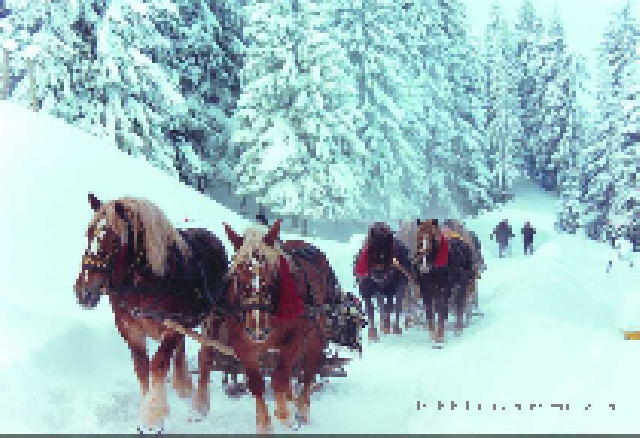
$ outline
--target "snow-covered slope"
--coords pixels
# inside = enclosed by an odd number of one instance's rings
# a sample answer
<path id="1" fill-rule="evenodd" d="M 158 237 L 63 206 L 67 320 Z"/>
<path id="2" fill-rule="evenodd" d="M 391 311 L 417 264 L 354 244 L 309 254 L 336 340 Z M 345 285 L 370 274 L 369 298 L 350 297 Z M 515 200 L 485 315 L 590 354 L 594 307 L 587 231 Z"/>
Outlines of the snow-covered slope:
<path id="1" fill-rule="evenodd" d="M 348 377 L 334 379 L 312 399 L 311 423 L 299 431 L 320 433 L 355 432 L 637 432 L 640 342 L 622 341 L 620 327 L 640 320 L 633 302 L 638 294 L 639 270 L 619 263 L 606 275 L 607 248 L 578 236 L 558 235 L 553 229 L 553 199 L 532 189 L 522 189 L 516 201 L 504 209 L 467 222 L 480 235 L 488 267 L 480 283 L 480 302 L 486 317 L 440 351 L 431 349 L 425 331 L 412 330 L 399 337 L 389 335 L 376 344 L 365 346 L 363 356 L 348 367 Z M 138 420 L 138 387 L 127 347 L 116 331 L 106 301 L 90 312 L 78 308 L 71 288 L 86 244 L 84 234 L 90 213 L 86 198 L 89 190 L 106 200 L 125 195 L 144 196 L 159 204 L 177 224 L 187 215 L 225 240 L 221 223 L 226 220 L 241 232 L 248 222 L 156 169 L 54 119 L 0 101 L 0 239 L 0 341 L 3 349 L 0 358 L 0 430 L 4 432 L 135 432 Z M 188 404 L 170 395 L 171 414 L 165 426 L 166 432 L 237 433 L 255 431 L 255 406 L 252 398 L 228 399 L 220 388 L 220 375 L 213 374 L 211 415 L 201 423 L 192 423 Z M 534 256 L 522 256 L 521 239 L 515 238 L 512 257 L 497 259 L 496 245 L 487 238 L 492 228 L 501 218 L 508 218 L 517 236 L 525 219 L 537 228 Z M 349 244 L 311 240 L 327 253 L 345 289 L 353 287 L 350 264 L 364 236 L 356 235 Z M 568 411 L 549 406 L 558 403 L 571 405 Z M 197 353 L 196 344 L 188 343 L 189 355 Z M 276 423 L 276 432 L 289 431 Z"/>

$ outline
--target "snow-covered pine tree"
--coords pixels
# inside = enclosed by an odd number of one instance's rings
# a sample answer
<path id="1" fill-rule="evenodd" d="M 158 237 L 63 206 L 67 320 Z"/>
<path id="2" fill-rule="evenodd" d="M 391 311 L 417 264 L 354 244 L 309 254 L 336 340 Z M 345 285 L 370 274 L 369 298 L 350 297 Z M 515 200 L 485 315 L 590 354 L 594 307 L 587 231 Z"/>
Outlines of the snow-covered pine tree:
<path id="1" fill-rule="evenodd" d="M 236 194 L 255 197 L 259 203 L 279 214 L 309 219 L 347 220 L 359 218 L 363 200 L 362 188 L 364 179 L 361 165 L 367 156 L 355 134 L 361 121 L 356 105 L 357 97 L 354 81 L 347 74 L 349 63 L 344 50 L 329 37 L 324 20 L 315 3 L 286 0 L 255 1 L 244 7 L 248 50 L 242 75 L 243 87 L 234 121 L 235 128 L 229 160 L 235 160 L 239 184 Z"/>
<path id="2" fill-rule="evenodd" d="M 185 110 L 173 115 L 165 133 L 175 147 L 178 173 L 182 180 L 202 191 L 213 182 L 222 182 L 235 187 L 235 175 L 225 160 L 228 141 L 231 134 L 227 124 L 235 111 L 240 92 L 240 71 L 242 67 L 242 56 L 245 50 L 242 38 L 240 16 L 234 9 L 233 3 L 206 0 L 177 2 L 178 20 L 172 20 L 168 11 L 158 10 L 157 24 L 158 32 L 166 38 L 172 38 L 173 45 L 170 52 L 152 53 L 156 60 L 179 81 L 179 92 L 184 98 Z M 193 162 L 201 162 L 200 170 L 193 167 Z"/>
<path id="3" fill-rule="evenodd" d="M 352 42 L 356 46 L 359 63 L 357 77 L 362 108 L 366 121 L 358 135 L 368 152 L 364 190 L 368 205 L 376 208 L 367 208 L 363 215 L 366 221 L 381 220 L 392 221 L 417 215 L 420 206 L 406 188 L 408 181 L 421 172 L 415 164 L 415 157 L 411 142 L 402 134 L 407 122 L 403 106 L 406 102 L 403 82 L 408 76 L 408 67 L 401 62 L 407 51 L 398 37 L 403 34 L 400 23 L 405 12 L 404 3 L 387 0 L 363 0 L 352 5 L 357 10 L 354 30 L 356 34 Z"/>
<path id="4" fill-rule="evenodd" d="M 540 70 L 539 89 L 542 94 L 540 105 L 540 112 L 541 122 L 536 151 L 536 169 L 538 169 L 541 185 L 545 190 L 560 192 L 559 184 L 564 176 L 560 176 L 559 172 L 566 172 L 568 163 L 567 158 L 578 141 L 582 127 L 577 119 L 578 96 L 583 93 L 585 77 L 585 61 L 570 51 L 565 42 L 564 27 L 556 7 L 552 14 L 548 28 L 548 33 L 542 47 L 542 55 L 545 60 L 543 68 Z"/>
<path id="5" fill-rule="evenodd" d="M 541 45 L 544 34 L 544 28 L 541 19 L 535 10 L 532 0 L 523 0 L 515 23 L 515 39 L 516 49 L 515 58 L 516 64 L 517 112 L 522 130 L 521 138 L 522 152 L 524 160 L 524 174 L 534 178 L 536 174 L 535 149 L 537 145 L 541 122 L 540 115 L 540 102 L 541 96 L 539 80 L 542 63 Z"/>
<path id="6" fill-rule="evenodd" d="M 451 112 L 453 123 L 453 132 L 451 136 L 450 157 L 448 157 L 450 170 L 448 182 L 455 201 L 462 213 L 477 214 L 479 210 L 489 208 L 494 204 L 490 194 L 490 176 L 484 160 L 484 147 L 486 139 L 483 123 L 484 115 L 482 104 L 483 94 L 482 71 L 483 67 L 480 57 L 480 45 L 471 38 L 467 21 L 465 4 L 458 0 L 443 3 L 444 13 L 444 25 L 449 41 L 446 60 L 448 67 L 451 95 Z M 518 133 L 518 128 L 515 123 L 510 128 L 512 133 Z"/>
<path id="7" fill-rule="evenodd" d="M 621 10 L 615 12 L 604 34 L 599 50 L 598 92 L 599 118 L 597 137 L 588 154 L 588 168 L 589 176 L 584 196 L 586 214 L 584 219 L 587 233 L 590 237 L 598 239 L 613 231 L 612 222 L 619 222 L 620 217 L 626 218 L 622 233 L 631 239 L 637 238 L 637 224 L 640 218 L 640 208 L 638 204 L 638 183 L 637 178 L 639 157 L 637 135 L 638 127 L 637 122 L 638 46 L 638 36 L 640 32 L 637 21 L 633 13 L 631 1 L 627 1 Z"/>
<path id="8" fill-rule="evenodd" d="M 573 54 L 567 58 L 565 87 L 570 95 L 575 95 L 574 104 L 567 113 L 567 126 L 568 130 L 559 143 L 557 159 L 557 187 L 560 198 L 558 202 L 559 206 L 556 225 L 559 229 L 573 234 L 582 226 L 584 206 L 582 202 L 583 193 L 581 188 L 585 185 L 585 165 L 588 161 L 588 147 L 593 141 L 595 132 L 592 112 L 588 107 L 591 101 L 585 101 L 590 95 L 590 90 L 584 85 L 589 78 L 585 57 Z"/>
<path id="9" fill-rule="evenodd" d="M 486 27 L 484 50 L 486 60 L 484 77 L 485 83 L 485 127 L 487 139 L 485 149 L 488 171 L 491 176 L 491 195 L 495 201 L 504 202 L 507 198 L 514 181 L 520 176 L 518 156 L 521 152 L 521 136 L 520 121 L 514 109 L 517 105 L 516 97 L 513 86 L 515 81 L 512 37 L 499 3 L 493 2 L 491 10 L 490 21 Z"/>
<path id="10" fill-rule="evenodd" d="M 234 82 L 237 95 L 237 79 L 233 78 L 236 48 L 233 32 L 229 29 L 231 20 L 217 18 L 207 2 L 183 2 L 158 0 L 143 2 L 128 0 L 117 2 L 102 0 L 78 0 L 70 2 L 29 2 L 7 19 L 9 36 L 18 41 L 17 62 L 28 45 L 37 46 L 36 75 L 37 95 L 41 101 L 42 109 L 96 135 L 109 137 L 123 150 L 135 155 L 141 154 L 154 164 L 194 185 L 205 183 L 213 172 L 210 163 L 217 160 L 208 153 L 217 149 L 216 139 L 225 138 L 228 110 L 233 108 Z M 14 75 L 21 79 L 12 95 L 13 100 L 30 103 L 29 84 L 23 77 L 24 64 L 14 66 Z M 216 79 L 210 72 L 214 70 L 220 74 Z"/>
<path id="11" fill-rule="evenodd" d="M 465 212 L 472 213 L 491 202 L 486 193 L 487 180 L 483 179 L 482 144 L 482 110 L 479 100 L 481 93 L 480 60 L 468 34 L 465 12 L 462 4 L 458 2 L 439 3 L 424 1 L 402 3 L 395 32 L 403 47 L 400 52 L 405 74 L 400 98 L 405 116 L 402 126 L 403 134 L 412 150 L 405 153 L 410 158 L 405 173 L 405 191 L 409 191 L 406 196 L 419 207 L 418 214 L 425 215 L 425 208 L 445 209 L 451 216 L 458 216 Z"/>

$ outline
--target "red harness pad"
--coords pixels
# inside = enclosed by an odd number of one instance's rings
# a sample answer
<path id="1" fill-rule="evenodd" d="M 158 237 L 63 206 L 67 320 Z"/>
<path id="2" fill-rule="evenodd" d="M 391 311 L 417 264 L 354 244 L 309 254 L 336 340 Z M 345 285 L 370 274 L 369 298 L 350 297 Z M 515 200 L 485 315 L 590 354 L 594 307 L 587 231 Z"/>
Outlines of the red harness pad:
<path id="1" fill-rule="evenodd" d="M 304 310 L 303 302 L 296 290 L 296 285 L 287 263 L 284 257 L 280 256 L 280 263 L 279 272 L 281 289 L 279 295 L 278 311 L 275 317 L 280 320 L 288 320 L 300 316 Z"/>
<path id="2" fill-rule="evenodd" d="M 356 276 L 360 277 L 364 277 L 368 275 L 368 252 L 369 248 L 367 244 L 361 253 L 360 257 L 356 265 L 354 272 Z"/>
<path id="3" fill-rule="evenodd" d="M 448 244 L 447 239 L 442 232 L 440 240 L 440 245 L 435 260 L 435 267 L 445 267 L 448 263 Z"/>

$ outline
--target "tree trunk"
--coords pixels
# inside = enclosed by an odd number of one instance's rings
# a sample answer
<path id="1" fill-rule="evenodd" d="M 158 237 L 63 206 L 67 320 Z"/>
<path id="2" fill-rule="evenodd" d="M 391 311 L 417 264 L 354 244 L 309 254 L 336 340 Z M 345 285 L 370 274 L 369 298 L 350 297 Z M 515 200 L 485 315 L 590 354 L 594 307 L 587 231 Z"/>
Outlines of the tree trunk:
<path id="1" fill-rule="evenodd" d="M 308 219 L 304 218 L 302 220 L 302 235 L 306 237 L 308 235 L 307 220 Z"/>
<path id="2" fill-rule="evenodd" d="M 30 56 L 27 60 L 27 67 L 30 83 L 30 91 L 32 102 L 32 107 L 33 111 L 37 112 L 39 108 L 38 102 L 36 97 L 35 82 L 34 71 L 33 60 Z"/>
<path id="3" fill-rule="evenodd" d="M 3 50 L 3 100 L 8 99 L 9 89 L 9 51 L 6 47 Z"/>

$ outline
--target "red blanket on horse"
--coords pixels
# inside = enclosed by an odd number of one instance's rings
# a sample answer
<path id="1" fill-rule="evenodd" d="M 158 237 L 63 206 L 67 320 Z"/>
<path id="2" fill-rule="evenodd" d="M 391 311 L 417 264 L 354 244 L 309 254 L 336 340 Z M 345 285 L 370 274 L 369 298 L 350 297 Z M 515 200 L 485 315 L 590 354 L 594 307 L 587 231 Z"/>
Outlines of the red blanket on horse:
<path id="1" fill-rule="evenodd" d="M 288 320 L 300 316 L 304 310 L 303 301 L 297 292 L 295 283 L 285 258 L 281 256 L 279 271 L 281 288 L 279 292 L 279 300 L 277 308 L 278 310 L 275 318 L 279 320 Z"/>

